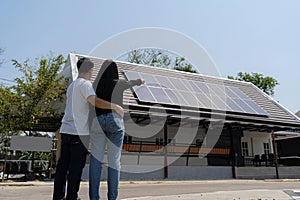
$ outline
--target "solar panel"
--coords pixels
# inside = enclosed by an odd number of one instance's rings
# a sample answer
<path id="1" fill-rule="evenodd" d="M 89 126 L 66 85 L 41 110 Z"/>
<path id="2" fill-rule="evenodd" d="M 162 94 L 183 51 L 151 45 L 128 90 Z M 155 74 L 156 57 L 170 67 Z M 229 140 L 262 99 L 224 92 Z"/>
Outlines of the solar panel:
<path id="1" fill-rule="evenodd" d="M 193 92 L 198 93 L 199 89 L 199 87 L 192 81 L 191 80 L 191 84 L 190 84 L 192 88 L 192 90 Z"/>
<path id="2" fill-rule="evenodd" d="M 225 91 L 224 86 L 217 85 L 215 84 L 211 84 L 207 83 L 206 86 L 207 84 L 210 94 L 214 95 L 214 94 L 218 96 L 225 96 Z"/>
<path id="3" fill-rule="evenodd" d="M 254 110 L 258 113 L 265 113 L 268 114 L 266 112 L 251 100 L 245 100 L 246 103 Z"/>
<path id="4" fill-rule="evenodd" d="M 156 77 L 155 77 L 157 81 L 161 84 L 161 87 L 172 89 L 175 89 L 174 85 L 171 83 L 167 77 L 157 75 Z"/>
<path id="5" fill-rule="evenodd" d="M 194 83 L 199 89 L 199 93 L 211 94 L 210 93 L 208 86 L 204 83 L 202 82 L 198 82 L 194 81 Z"/>
<path id="6" fill-rule="evenodd" d="M 247 104 L 241 99 L 239 99 L 235 98 L 234 100 L 233 98 L 234 103 L 235 103 L 246 112 L 249 113 L 255 113 L 255 111 Z"/>
<path id="7" fill-rule="evenodd" d="M 211 95 L 211 99 L 218 110 L 227 110 L 226 105 L 225 99 L 224 96 Z"/>
<path id="8" fill-rule="evenodd" d="M 171 104 L 172 104 L 172 102 L 170 98 L 168 96 L 164 91 L 162 88 L 154 87 L 149 87 L 150 90 L 153 95 L 158 103 Z"/>
<path id="9" fill-rule="evenodd" d="M 141 78 L 140 75 L 141 74 L 133 71 L 124 71 L 125 74 L 128 80 L 132 80 Z"/>
<path id="10" fill-rule="evenodd" d="M 188 91 L 181 91 L 180 93 L 183 97 L 187 103 L 187 106 L 194 107 L 199 107 L 199 102 L 196 96 L 192 93 Z"/>
<path id="11" fill-rule="evenodd" d="M 140 73 L 140 77 L 146 81 L 144 82 L 151 83 L 157 83 L 157 81 L 153 76 L 153 75 L 142 73 Z"/>
<path id="12" fill-rule="evenodd" d="M 174 78 L 169 78 L 170 82 L 174 85 L 175 89 L 178 90 L 187 91 L 188 89 L 180 79 Z"/>
<path id="13" fill-rule="evenodd" d="M 188 90 L 188 91 L 193 92 L 193 89 L 191 85 L 192 81 L 190 81 L 182 79 L 183 80 L 181 80 L 184 85 Z"/>
<path id="14" fill-rule="evenodd" d="M 196 96 L 198 100 L 200 103 L 201 104 L 205 106 L 202 108 L 209 108 L 211 109 L 217 106 L 214 106 L 213 102 L 211 101 L 210 97 L 209 97 L 205 94 L 196 93 Z"/>
<path id="15" fill-rule="evenodd" d="M 243 109 L 236 104 L 231 98 L 227 98 L 226 101 L 226 105 L 228 105 L 230 109 L 230 110 L 239 112 L 243 112 Z"/>
<path id="16" fill-rule="evenodd" d="M 147 86 L 138 86 L 140 87 L 136 87 L 136 89 L 134 89 L 137 96 L 140 101 L 149 102 L 155 103 L 157 102 L 156 99 L 155 99 L 150 91 Z"/>
<path id="17" fill-rule="evenodd" d="M 225 87 L 225 93 L 226 93 L 228 97 L 233 98 L 240 98 L 229 88 L 231 87 Z"/>
<path id="18" fill-rule="evenodd" d="M 169 90 L 165 90 L 165 91 L 175 105 L 186 106 L 188 106 L 188 104 L 179 92 L 175 90 L 173 90 L 167 89 Z"/>
<path id="19" fill-rule="evenodd" d="M 140 102 L 143 102 L 183 106 L 198 108 L 211 109 L 226 111 L 259 115 L 269 115 L 243 92 L 238 87 L 226 86 L 222 85 L 189 80 L 164 76 L 124 70 L 124 74 L 128 80 L 134 80 L 140 78 L 145 79 L 145 84 L 141 86 L 135 86 L 133 89 Z"/>
<path id="20" fill-rule="evenodd" d="M 237 88 L 233 87 L 227 87 L 234 92 L 238 97 L 239 98 L 248 100 L 246 99 L 249 99 L 248 96 L 247 96 Z"/>

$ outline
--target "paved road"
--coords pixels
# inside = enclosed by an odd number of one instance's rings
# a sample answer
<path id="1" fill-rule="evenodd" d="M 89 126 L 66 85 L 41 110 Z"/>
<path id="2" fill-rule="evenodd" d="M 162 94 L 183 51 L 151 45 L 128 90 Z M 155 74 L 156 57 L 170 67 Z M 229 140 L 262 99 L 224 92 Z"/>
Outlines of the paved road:
<path id="1" fill-rule="evenodd" d="M 225 180 L 203 181 L 164 181 L 136 181 L 132 182 L 128 181 L 122 181 L 120 184 L 120 192 L 119 199 L 126 200 L 171 200 L 175 199 L 198 200 L 234 200 L 283 200 L 300 199 L 300 180 Z M 41 200 L 51 199 L 53 186 L 53 182 L 13 182 L 9 183 L 0 183 L 0 199 L 3 200 Z M 80 196 L 83 200 L 88 199 L 88 182 L 82 182 L 80 192 Z M 105 200 L 105 196 L 107 189 L 106 183 L 101 184 L 102 199 Z"/>

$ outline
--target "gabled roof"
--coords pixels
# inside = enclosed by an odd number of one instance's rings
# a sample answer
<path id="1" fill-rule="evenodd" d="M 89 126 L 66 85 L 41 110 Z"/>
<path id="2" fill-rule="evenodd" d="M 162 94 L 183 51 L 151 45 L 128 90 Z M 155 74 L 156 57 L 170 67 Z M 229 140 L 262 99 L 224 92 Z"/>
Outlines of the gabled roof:
<path id="1" fill-rule="evenodd" d="M 149 103 L 140 102 L 133 91 L 134 90 L 126 90 L 124 93 L 124 104 L 128 105 L 130 109 L 126 110 L 131 116 L 142 117 L 148 117 L 150 107 L 151 109 L 151 115 L 162 116 L 167 111 L 169 119 L 181 119 L 183 118 L 191 120 L 199 121 L 204 124 L 212 121 L 223 120 L 226 125 L 243 128 L 243 129 L 265 131 L 293 130 L 300 131 L 300 122 L 299 118 L 263 92 L 251 83 L 216 77 L 207 76 L 199 74 L 190 73 L 167 69 L 141 65 L 118 61 L 114 61 L 118 64 L 120 79 L 126 79 L 124 72 L 126 70 L 170 77 L 202 82 L 209 83 L 220 84 L 226 86 L 236 87 L 245 94 L 268 114 L 267 116 L 257 115 L 251 115 L 243 113 L 227 112 L 200 108 L 196 109 L 187 107 L 181 107 L 180 110 L 177 106 L 167 105 L 161 106 Z M 73 74 L 73 79 L 76 78 L 74 70 L 76 70 L 76 57 L 81 57 L 85 55 L 74 54 L 70 54 L 69 59 L 69 64 L 65 67 L 64 71 L 68 71 L 69 75 Z M 95 64 L 92 80 L 93 81 L 105 59 L 86 56 L 90 58 Z"/>
<path id="2" fill-rule="evenodd" d="M 300 109 L 298 112 L 297 111 L 295 115 L 298 117 L 300 117 Z"/>

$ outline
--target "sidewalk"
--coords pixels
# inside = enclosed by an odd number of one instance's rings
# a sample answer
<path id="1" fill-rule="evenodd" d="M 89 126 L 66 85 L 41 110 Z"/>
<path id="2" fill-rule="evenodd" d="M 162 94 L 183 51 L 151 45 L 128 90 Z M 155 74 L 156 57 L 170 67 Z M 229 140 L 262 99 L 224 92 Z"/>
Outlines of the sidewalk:
<path id="1" fill-rule="evenodd" d="M 183 200 L 285 200 L 298 199 L 292 197 L 283 191 L 277 190 L 241 190 L 239 191 L 221 191 L 208 193 L 186 194 L 181 195 L 159 196 L 152 196 L 136 198 L 131 198 L 121 199 L 124 200 L 174 200 L 178 199 Z"/>
<path id="2" fill-rule="evenodd" d="M 147 195 L 143 197 L 123 198 L 120 197 L 119 200 L 181 200 L 292 200 L 300 199 L 300 190 L 281 189 L 251 189 L 247 188 L 242 190 L 234 188 L 230 191 L 222 191 L 222 190 L 210 192 L 199 192 L 199 189 L 196 193 L 184 194 L 170 195 L 166 195 L 156 196 L 156 194 L 151 196 Z M 53 186 L 53 181 L 39 181 L 17 182 L 12 181 L 0 183 L 0 195 L 1 199 L 6 200 L 17 200 L 27 198 L 33 200 L 47 199 L 51 199 L 52 192 Z M 137 181 L 136 183 L 132 183 L 128 181 L 121 181 L 120 185 L 123 189 L 126 188 L 123 192 L 127 189 L 133 186 L 146 185 L 149 190 L 148 186 L 158 185 L 162 185 L 171 183 L 180 187 L 182 187 L 187 183 L 191 183 L 192 181 L 188 182 L 164 181 L 159 182 L 157 181 Z M 206 184 L 205 185 L 213 183 L 215 184 L 234 183 L 239 182 L 242 184 L 247 181 L 225 180 L 220 181 L 216 180 L 215 182 L 211 181 L 194 181 L 196 183 Z M 88 182 L 82 182 L 81 187 L 80 197 L 84 200 L 88 200 Z M 256 182 L 251 180 L 247 180 L 255 183 L 259 183 L 259 181 Z M 285 182 L 283 179 L 277 182 Z M 270 181 L 270 183 L 274 183 L 277 181 Z M 106 189 L 106 185 L 101 186 Z M 268 179 L 263 182 L 267 183 Z"/>

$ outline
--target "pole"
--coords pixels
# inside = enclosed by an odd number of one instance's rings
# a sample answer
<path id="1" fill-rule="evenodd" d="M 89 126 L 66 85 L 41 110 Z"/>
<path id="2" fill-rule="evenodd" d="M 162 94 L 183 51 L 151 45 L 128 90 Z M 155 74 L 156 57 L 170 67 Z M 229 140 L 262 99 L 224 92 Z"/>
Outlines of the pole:
<path id="1" fill-rule="evenodd" d="M 5 146 L 4 144 L 5 152 L 5 157 L 4 164 L 2 172 L 2 182 L 4 182 L 4 176 L 6 172 L 7 164 L 8 150 L 9 152 L 8 148 L 9 149 L 8 145 L 8 141 L 6 140 L 8 140 L 8 136 L 4 135 L 4 142 Z M 7 178 L 8 180 L 8 175 Z"/>
<path id="2" fill-rule="evenodd" d="M 275 140 L 274 130 L 272 130 L 272 135 L 271 133 L 272 137 L 272 143 L 274 155 L 275 163 L 276 177 L 276 179 L 279 179 L 278 165 L 277 154 L 277 150 Z"/>
<path id="3" fill-rule="evenodd" d="M 168 149 L 167 143 L 168 145 L 168 130 L 167 123 L 168 125 L 168 121 L 167 119 L 164 125 L 164 178 L 168 178 L 168 168 L 167 155 L 168 151 L 167 147 Z"/>
<path id="4" fill-rule="evenodd" d="M 232 164 L 231 168 L 232 166 L 232 178 L 236 178 L 236 152 L 234 146 L 233 130 L 230 126 L 228 129 L 230 133 L 230 149 L 232 161 L 231 164 Z"/>
<path id="5" fill-rule="evenodd" d="M 7 165 L 7 161 L 8 147 L 5 147 L 5 157 L 4 164 L 2 172 L 2 182 L 4 182 L 4 176 L 6 172 Z M 8 177 L 7 178 L 8 180 Z"/>

